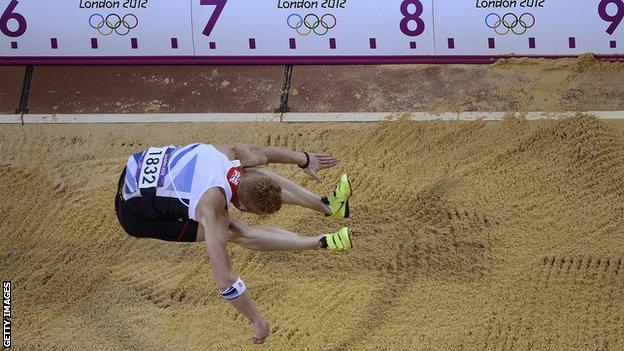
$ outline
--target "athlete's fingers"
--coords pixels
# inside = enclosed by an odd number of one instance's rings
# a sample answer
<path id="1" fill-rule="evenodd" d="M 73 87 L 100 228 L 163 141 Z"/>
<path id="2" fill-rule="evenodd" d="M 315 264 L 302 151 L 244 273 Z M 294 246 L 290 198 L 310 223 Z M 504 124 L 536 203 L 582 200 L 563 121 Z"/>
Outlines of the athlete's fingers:
<path id="1" fill-rule="evenodd" d="M 260 337 L 253 336 L 252 338 L 252 342 L 255 344 L 263 344 L 265 342 L 266 338 L 267 337 L 258 338 Z"/>
<path id="2" fill-rule="evenodd" d="M 331 155 L 318 155 L 319 160 L 325 161 L 329 161 L 338 160 L 335 156 Z"/>
<path id="3" fill-rule="evenodd" d="M 305 173 L 309 175 L 313 178 L 318 182 L 321 183 L 322 181 L 322 179 L 316 175 L 314 171 L 312 169 L 308 168 L 307 167 L 304 171 Z"/>
<path id="4" fill-rule="evenodd" d="M 339 160 L 336 157 L 332 156 L 322 156 L 324 157 L 319 157 L 318 156 L 319 160 L 324 161 L 330 161 Z"/>
<path id="5" fill-rule="evenodd" d="M 326 158 L 318 158 L 314 160 L 315 161 L 310 163 L 316 163 L 320 165 L 331 164 L 338 162 L 336 159 Z"/>
<path id="6" fill-rule="evenodd" d="M 316 158 L 319 164 L 336 164 L 341 161 L 332 156 L 330 157 L 320 157 Z"/>
<path id="7" fill-rule="evenodd" d="M 322 181 L 322 179 L 318 176 L 316 174 L 312 173 L 311 176 L 319 183 L 323 182 Z"/>
<path id="8" fill-rule="evenodd" d="M 320 164 L 323 168 L 329 168 L 337 165 L 340 161 L 336 159 L 332 159 L 334 160 L 322 160 L 319 162 Z"/>
<path id="9" fill-rule="evenodd" d="M 324 161 L 320 159 L 315 156 L 310 158 L 310 163 L 307 168 L 312 169 L 310 170 L 316 171 L 320 169 L 327 168 L 328 166 L 326 165 L 331 164 L 327 162 L 329 161 Z"/>
<path id="10" fill-rule="evenodd" d="M 323 155 L 319 154 L 314 154 L 315 158 L 316 158 L 321 162 L 327 162 L 337 160 L 336 156 L 324 154 Z"/>
<path id="11" fill-rule="evenodd" d="M 261 339 L 254 336 L 251 338 L 253 343 L 257 345 L 264 343 L 265 339 L 263 338 Z"/>

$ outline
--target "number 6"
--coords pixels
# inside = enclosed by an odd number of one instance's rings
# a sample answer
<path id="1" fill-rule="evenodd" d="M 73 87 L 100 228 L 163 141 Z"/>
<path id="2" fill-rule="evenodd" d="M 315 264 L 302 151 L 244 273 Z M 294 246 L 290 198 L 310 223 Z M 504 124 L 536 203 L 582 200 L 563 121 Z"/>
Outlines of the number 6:
<path id="1" fill-rule="evenodd" d="M 0 31 L 5 35 L 9 37 L 19 37 L 25 33 L 27 28 L 27 23 L 25 19 L 21 14 L 13 12 L 19 3 L 17 0 L 12 0 L 0 18 Z M 15 31 L 11 31 L 8 26 L 9 20 L 15 19 L 18 23 L 18 27 Z"/>

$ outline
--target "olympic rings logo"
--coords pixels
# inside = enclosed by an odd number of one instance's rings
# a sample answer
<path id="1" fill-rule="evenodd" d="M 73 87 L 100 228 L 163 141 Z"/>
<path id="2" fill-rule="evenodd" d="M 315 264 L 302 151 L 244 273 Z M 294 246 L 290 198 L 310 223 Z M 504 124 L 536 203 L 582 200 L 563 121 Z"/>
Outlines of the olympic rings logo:
<path id="1" fill-rule="evenodd" d="M 291 14 L 287 19 L 287 23 L 290 28 L 295 29 L 298 34 L 305 36 L 313 32 L 317 35 L 322 36 L 328 33 L 330 29 L 334 28 L 337 24 L 337 20 L 335 16 L 329 13 L 319 17 L 315 14 L 309 14 L 303 17 L 298 14 Z"/>
<path id="2" fill-rule="evenodd" d="M 519 16 L 512 13 L 507 13 L 501 16 L 495 13 L 491 13 L 486 16 L 485 21 L 486 26 L 493 29 L 498 35 L 505 35 L 511 32 L 517 35 L 523 35 L 530 28 L 536 24 L 536 19 L 534 15 L 530 13 L 525 13 Z"/>
<path id="3" fill-rule="evenodd" d="M 101 35 L 108 36 L 114 32 L 122 36 L 127 35 L 130 31 L 138 26 L 139 22 L 137 16 L 131 13 L 127 14 L 122 17 L 116 14 L 110 14 L 105 17 L 101 14 L 95 13 L 89 17 L 89 24 L 92 28 L 97 30 Z"/>

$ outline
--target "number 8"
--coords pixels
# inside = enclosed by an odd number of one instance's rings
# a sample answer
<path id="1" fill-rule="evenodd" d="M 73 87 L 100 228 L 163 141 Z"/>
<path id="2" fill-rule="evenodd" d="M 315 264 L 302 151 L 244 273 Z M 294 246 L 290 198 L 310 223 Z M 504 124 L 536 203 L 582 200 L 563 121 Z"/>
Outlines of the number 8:
<path id="1" fill-rule="evenodd" d="M 401 12 L 404 16 L 401 21 L 400 26 L 401 32 L 408 36 L 412 36 L 413 37 L 421 35 L 425 30 L 425 22 L 420 17 L 423 13 L 424 7 L 420 0 L 404 0 L 401 5 Z M 416 21 L 416 27 L 413 31 L 409 27 L 409 22 Z M 409 5 L 414 5 L 416 9 L 414 13 L 409 13 Z"/>

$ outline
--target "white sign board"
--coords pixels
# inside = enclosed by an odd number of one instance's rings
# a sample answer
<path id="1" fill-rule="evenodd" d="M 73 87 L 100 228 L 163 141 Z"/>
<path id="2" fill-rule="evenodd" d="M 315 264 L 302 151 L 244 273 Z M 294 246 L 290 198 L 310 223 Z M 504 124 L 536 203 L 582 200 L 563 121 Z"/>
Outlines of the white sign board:
<path id="1" fill-rule="evenodd" d="M 435 5 L 436 41 L 436 55 L 510 55 L 514 56 L 543 55 L 565 56 L 591 52 L 604 55 L 612 55 L 624 53 L 624 27 L 624 23 L 619 23 L 624 15 L 624 0 L 509 0 L 502 1 L 480 0 L 437 1 Z"/>
<path id="2" fill-rule="evenodd" d="M 484 62 L 504 56 L 565 56 L 588 52 L 610 57 L 615 57 L 624 53 L 624 0 L 273 0 L 0 0 L 0 64 L 89 63 L 316 63 L 459 62 Z"/>
<path id="3" fill-rule="evenodd" d="M 82 58 L 116 56 L 128 57 L 139 56 L 194 56 L 190 18 L 190 3 L 186 1 L 154 0 L 130 0 L 108 1 L 70 0 L 43 1 L 37 0 L 0 0 L 0 11 L 4 11 L 0 24 L 0 46 L 0 56 L 45 57 L 73 57 Z"/>
<path id="4" fill-rule="evenodd" d="M 193 1 L 195 48 L 197 56 L 309 56 L 313 57 L 334 56 L 422 56 L 435 54 L 433 31 L 433 13 L 432 0 L 403 1 L 415 14 L 412 21 L 404 21 L 400 9 L 402 1 L 398 0 L 387 1 L 371 0 L 329 0 L 307 1 L 263 0 L 252 1 L 238 0 L 226 0 L 202 1 Z M 216 11 L 214 6 L 202 6 L 201 2 L 217 4 Z"/>

